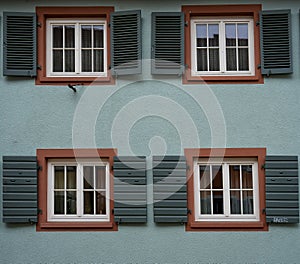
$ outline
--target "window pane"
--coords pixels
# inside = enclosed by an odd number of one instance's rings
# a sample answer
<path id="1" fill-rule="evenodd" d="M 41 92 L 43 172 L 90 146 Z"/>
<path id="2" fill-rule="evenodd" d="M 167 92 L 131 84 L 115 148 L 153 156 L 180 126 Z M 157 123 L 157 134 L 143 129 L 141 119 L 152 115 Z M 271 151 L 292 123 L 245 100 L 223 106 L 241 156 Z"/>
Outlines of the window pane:
<path id="1" fill-rule="evenodd" d="M 67 194 L 67 214 L 76 214 L 76 192 L 74 191 L 68 191 Z"/>
<path id="2" fill-rule="evenodd" d="M 236 24 L 226 24 L 225 26 L 226 42 L 226 46 L 236 46 Z"/>
<path id="3" fill-rule="evenodd" d="M 53 38 L 53 42 L 52 44 L 53 48 L 63 48 L 63 26 L 59 26 L 59 25 L 57 26 L 53 25 L 52 28 Z"/>
<path id="4" fill-rule="evenodd" d="M 104 47 L 103 36 L 103 29 L 104 27 L 100 25 L 95 25 L 94 27 L 93 25 L 94 37 L 94 48 L 102 48 Z"/>
<path id="5" fill-rule="evenodd" d="M 236 53 L 236 49 L 234 48 L 227 48 L 226 51 L 226 61 L 227 71 L 235 71 L 237 70 Z"/>
<path id="6" fill-rule="evenodd" d="M 221 214 L 225 213 L 223 211 L 223 192 L 219 191 L 214 191 L 213 194 L 213 214 Z"/>
<path id="7" fill-rule="evenodd" d="M 238 49 L 239 63 L 239 69 L 240 71 L 244 70 L 246 70 L 244 71 L 249 70 L 249 63 L 248 48 L 240 48 Z"/>
<path id="8" fill-rule="evenodd" d="M 248 24 L 239 24 L 237 25 L 238 39 L 238 45 L 241 46 L 248 46 Z"/>
<path id="9" fill-rule="evenodd" d="M 96 214 L 106 214 L 106 203 L 105 192 L 96 192 L 97 197 L 96 198 Z"/>
<path id="10" fill-rule="evenodd" d="M 197 71 L 206 71 L 208 70 L 207 57 L 207 50 L 205 49 L 197 49 Z"/>
<path id="11" fill-rule="evenodd" d="M 94 189 L 94 169 L 93 171 L 94 167 L 92 166 L 85 166 L 83 167 L 84 181 L 84 189 Z"/>
<path id="12" fill-rule="evenodd" d="M 219 61 L 219 49 L 209 49 L 209 71 L 218 71 L 220 70 Z"/>
<path id="13" fill-rule="evenodd" d="M 207 47 L 207 24 L 198 24 L 197 26 L 196 24 L 196 29 L 197 43 L 197 47 Z"/>
<path id="14" fill-rule="evenodd" d="M 106 167 L 102 166 L 96 166 L 96 188 L 99 189 L 105 189 L 106 187 Z"/>
<path id="15" fill-rule="evenodd" d="M 211 188 L 210 179 L 210 166 L 200 166 L 200 189 L 209 189 Z"/>
<path id="16" fill-rule="evenodd" d="M 240 187 L 240 166 L 238 165 L 231 165 L 229 166 L 230 182 L 230 189 L 239 189 Z"/>
<path id="17" fill-rule="evenodd" d="M 54 214 L 64 214 L 64 191 L 55 191 L 54 194 Z"/>
<path id="18" fill-rule="evenodd" d="M 208 27 L 209 46 L 211 47 L 215 46 L 213 47 L 219 46 L 219 25 L 217 24 L 209 24 Z"/>
<path id="19" fill-rule="evenodd" d="M 92 54 L 91 50 L 82 50 L 82 58 L 81 56 L 82 62 L 82 72 L 92 72 Z"/>
<path id="20" fill-rule="evenodd" d="M 84 214 L 94 214 L 94 191 L 85 191 L 84 194 Z"/>
<path id="21" fill-rule="evenodd" d="M 54 50 L 53 53 L 53 72 L 63 72 L 63 51 L 61 50 Z"/>
<path id="22" fill-rule="evenodd" d="M 64 189 L 64 166 L 55 166 L 54 169 L 54 188 L 57 189 Z"/>
<path id="23" fill-rule="evenodd" d="M 200 194 L 200 200 L 201 210 L 201 214 L 211 214 L 211 192 L 209 191 L 201 191 Z"/>
<path id="24" fill-rule="evenodd" d="M 68 48 L 74 48 L 75 46 L 75 26 L 71 25 L 67 25 L 69 26 L 65 26 L 65 47 Z"/>
<path id="25" fill-rule="evenodd" d="M 103 50 L 94 50 L 94 72 L 104 72 L 104 63 Z"/>
<path id="26" fill-rule="evenodd" d="M 92 39 L 91 35 L 92 31 L 92 27 L 89 25 L 82 25 L 81 28 L 81 47 L 86 48 L 91 48 Z"/>
<path id="27" fill-rule="evenodd" d="M 67 189 L 76 189 L 76 166 L 67 166 Z"/>
<path id="28" fill-rule="evenodd" d="M 244 189 L 248 188 L 246 189 L 251 189 L 253 188 L 252 177 L 252 166 L 250 165 L 243 165 L 242 168 L 242 177 L 243 187 Z"/>
<path id="29" fill-rule="evenodd" d="M 251 191 L 243 191 L 243 213 L 246 214 L 252 214 L 254 213 L 253 206 L 253 192 Z"/>
<path id="30" fill-rule="evenodd" d="M 75 51 L 73 50 L 65 50 L 65 72 L 75 72 Z"/>
<path id="31" fill-rule="evenodd" d="M 231 214 L 241 214 L 240 191 L 231 191 L 230 194 L 230 202 Z"/>
<path id="32" fill-rule="evenodd" d="M 213 189 L 223 189 L 223 181 L 222 166 L 212 166 L 212 183 Z"/>

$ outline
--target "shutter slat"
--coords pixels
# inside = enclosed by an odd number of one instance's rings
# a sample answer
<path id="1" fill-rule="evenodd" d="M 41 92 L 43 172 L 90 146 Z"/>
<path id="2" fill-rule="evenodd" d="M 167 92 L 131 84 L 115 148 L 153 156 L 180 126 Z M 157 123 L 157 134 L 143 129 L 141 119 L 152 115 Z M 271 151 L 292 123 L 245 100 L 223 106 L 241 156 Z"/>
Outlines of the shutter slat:
<path id="1" fill-rule="evenodd" d="M 3 76 L 27 76 L 31 77 L 36 76 L 37 63 L 36 60 L 37 55 L 36 42 L 36 13 L 10 12 L 3 12 L 4 21 L 3 22 L 3 41 L 4 39 L 3 48 Z"/>
<path id="2" fill-rule="evenodd" d="M 260 30 L 261 42 L 260 40 L 261 48 L 261 70 L 262 74 L 270 75 L 271 74 L 287 74 L 293 72 L 292 59 L 292 49 L 291 26 L 291 10 L 278 10 L 274 11 L 260 11 Z"/>

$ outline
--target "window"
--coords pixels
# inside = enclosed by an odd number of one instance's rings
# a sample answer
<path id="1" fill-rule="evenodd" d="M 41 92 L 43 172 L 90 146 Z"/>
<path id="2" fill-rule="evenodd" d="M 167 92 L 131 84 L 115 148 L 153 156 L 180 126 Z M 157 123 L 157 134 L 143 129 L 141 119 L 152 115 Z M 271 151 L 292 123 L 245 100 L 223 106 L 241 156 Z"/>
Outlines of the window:
<path id="1" fill-rule="evenodd" d="M 185 63 L 187 67 L 183 81 L 185 84 L 198 82 L 219 83 L 241 83 L 245 82 L 249 83 L 262 83 L 263 81 L 259 70 L 260 58 L 259 28 L 255 26 L 256 21 L 259 21 L 259 12 L 261 9 L 261 5 L 220 5 L 216 6 L 183 6 L 182 10 L 185 14 L 186 19 L 189 21 L 188 25 L 185 29 Z"/>
<path id="2" fill-rule="evenodd" d="M 113 179 L 112 170 L 113 158 L 116 154 L 115 149 L 79 149 L 75 150 L 69 149 L 38 149 L 37 154 L 38 162 L 42 168 L 39 172 L 38 193 L 38 201 L 41 211 L 38 218 L 37 231 L 92 230 L 111 231 L 118 230 L 113 218 Z"/>
<path id="3" fill-rule="evenodd" d="M 265 204 L 265 187 L 264 172 L 262 168 L 264 162 L 266 150 L 262 148 L 232 149 L 184 149 L 188 167 L 193 168 L 188 174 L 188 207 L 192 213 L 188 215 L 187 231 L 215 230 L 267 230 L 266 220 L 264 212 Z"/>

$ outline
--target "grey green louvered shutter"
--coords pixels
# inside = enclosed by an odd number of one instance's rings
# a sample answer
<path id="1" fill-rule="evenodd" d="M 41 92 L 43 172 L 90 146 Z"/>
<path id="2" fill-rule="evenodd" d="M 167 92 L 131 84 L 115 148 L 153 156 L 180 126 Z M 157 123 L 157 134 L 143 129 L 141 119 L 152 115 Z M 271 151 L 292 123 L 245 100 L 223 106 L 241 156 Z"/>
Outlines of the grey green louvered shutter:
<path id="1" fill-rule="evenodd" d="M 151 70 L 152 74 L 175 74 L 179 75 L 183 73 L 184 69 L 184 14 L 180 12 L 153 12 L 152 15 L 152 57 Z"/>
<path id="2" fill-rule="evenodd" d="M 8 76 L 29 76 L 31 77 L 36 76 L 36 59 L 37 55 L 36 46 L 36 13 L 8 12 L 3 13 L 4 18 L 3 25 L 3 75 Z"/>
<path id="3" fill-rule="evenodd" d="M 260 38 L 261 48 L 261 70 L 262 74 L 270 75 L 271 74 L 287 74 L 293 72 L 292 60 L 292 56 L 291 19 L 291 10 L 276 10 L 272 11 L 260 11 Z"/>
<path id="4" fill-rule="evenodd" d="M 299 196 L 298 173 L 298 156 L 267 156 L 265 163 L 266 189 L 266 218 L 267 222 L 272 223 L 299 223 Z"/>
<path id="5" fill-rule="evenodd" d="M 37 216 L 38 212 L 37 203 L 37 160 L 35 156 L 3 156 L 3 222 L 8 223 L 30 223 L 37 222 Z"/>
<path id="6" fill-rule="evenodd" d="M 113 75 L 122 75 L 137 74 L 141 73 L 142 67 L 141 63 L 142 51 L 141 28 L 141 13 L 140 9 L 135 11 L 125 11 L 115 12 L 111 13 L 111 67 Z"/>
<path id="7" fill-rule="evenodd" d="M 153 156 L 153 185 L 154 207 L 154 222 L 159 223 L 183 223 L 187 222 L 187 197 L 186 174 L 186 161 L 185 157 L 181 156 Z"/>
<path id="8" fill-rule="evenodd" d="M 115 222 L 120 223 L 147 223 L 147 212 L 146 177 L 146 158 L 143 156 L 119 156 L 114 158 L 114 164 L 113 168 L 114 174 L 114 218 Z"/>

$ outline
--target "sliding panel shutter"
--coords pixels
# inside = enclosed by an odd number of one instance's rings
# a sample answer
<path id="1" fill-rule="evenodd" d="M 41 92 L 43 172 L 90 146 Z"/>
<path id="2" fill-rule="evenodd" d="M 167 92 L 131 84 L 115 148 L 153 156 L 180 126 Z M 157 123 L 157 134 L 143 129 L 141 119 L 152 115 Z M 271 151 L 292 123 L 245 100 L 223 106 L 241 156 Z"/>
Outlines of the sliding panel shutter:
<path id="1" fill-rule="evenodd" d="M 184 54 L 184 14 L 180 12 L 153 12 L 152 15 L 152 56 L 151 70 L 152 74 L 175 74 L 179 75 L 183 73 L 184 69 L 183 52 Z"/>
<path id="2" fill-rule="evenodd" d="M 38 211 L 37 206 L 37 160 L 35 156 L 3 156 L 3 222 L 8 223 L 30 223 L 37 222 L 37 215 Z"/>
<path id="3" fill-rule="evenodd" d="M 265 164 L 266 188 L 266 218 L 267 222 L 272 223 L 299 223 L 299 196 L 298 173 L 298 156 L 267 156 Z"/>
<path id="4" fill-rule="evenodd" d="M 153 156 L 153 184 L 154 206 L 154 222 L 159 223 L 167 223 L 174 222 L 183 223 L 187 222 L 187 197 L 186 174 L 186 162 L 185 157 L 181 156 Z"/>
<path id="5" fill-rule="evenodd" d="M 114 218 L 115 222 L 120 223 L 147 223 L 147 201 L 146 190 L 147 186 L 146 175 L 146 158 L 143 156 L 119 156 L 114 158 Z"/>
<path id="6" fill-rule="evenodd" d="M 141 73 L 142 66 L 141 63 L 142 51 L 141 28 L 141 10 L 135 11 L 127 11 L 115 12 L 111 13 L 111 67 L 113 75 L 122 75 L 137 74 Z"/>
<path id="7" fill-rule="evenodd" d="M 291 10 L 278 10 L 274 11 L 261 11 L 260 16 L 261 58 L 261 70 L 262 74 L 270 75 L 271 74 L 287 74 L 293 72 L 292 61 L 292 53 L 291 22 Z"/>
<path id="8" fill-rule="evenodd" d="M 29 76 L 31 77 L 36 76 L 37 61 L 36 63 L 37 52 L 36 45 L 37 47 L 36 38 L 36 13 L 25 13 L 19 12 L 15 13 L 9 12 L 3 12 L 4 19 L 3 24 L 3 41 L 4 39 L 3 48 L 3 75 L 8 76 Z"/>

